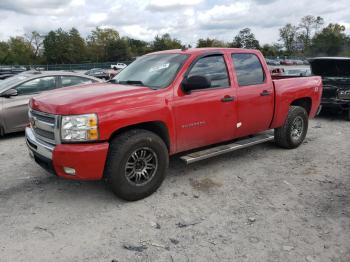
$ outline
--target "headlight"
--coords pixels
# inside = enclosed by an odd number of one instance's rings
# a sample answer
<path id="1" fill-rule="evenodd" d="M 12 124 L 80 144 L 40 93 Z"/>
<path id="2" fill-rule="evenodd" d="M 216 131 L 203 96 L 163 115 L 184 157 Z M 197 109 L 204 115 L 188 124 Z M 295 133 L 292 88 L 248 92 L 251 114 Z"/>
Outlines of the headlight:
<path id="1" fill-rule="evenodd" d="M 62 116 L 61 129 L 61 137 L 62 141 L 70 142 L 74 142 L 91 141 L 98 140 L 99 136 L 98 127 L 98 119 L 96 114 L 85 114 L 87 115 L 82 115 Z"/>

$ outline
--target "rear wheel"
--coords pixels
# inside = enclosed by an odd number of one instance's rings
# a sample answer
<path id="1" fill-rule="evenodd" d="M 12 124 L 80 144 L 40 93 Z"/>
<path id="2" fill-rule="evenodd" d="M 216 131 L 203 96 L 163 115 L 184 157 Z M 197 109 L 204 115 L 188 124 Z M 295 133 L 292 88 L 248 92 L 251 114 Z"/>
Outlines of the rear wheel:
<path id="1" fill-rule="evenodd" d="M 159 188 L 165 177 L 168 164 L 168 151 L 166 146 L 162 139 L 155 134 L 147 130 L 135 129 L 122 134 L 118 136 L 111 141 L 105 174 L 106 179 L 115 194 L 121 198 L 130 201 L 138 200 L 146 197 L 150 195 Z"/>
<path id="2" fill-rule="evenodd" d="M 347 120 L 350 121 L 350 108 L 347 112 Z"/>
<path id="3" fill-rule="evenodd" d="M 297 106 L 290 106 L 287 118 L 283 126 L 279 128 L 276 128 L 274 132 L 276 144 L 284 148 L 292 149 L 298 147 L 304 140 L 306 136 L 308 127 L 308 115 L 306 111 L 303 107 Z"/>

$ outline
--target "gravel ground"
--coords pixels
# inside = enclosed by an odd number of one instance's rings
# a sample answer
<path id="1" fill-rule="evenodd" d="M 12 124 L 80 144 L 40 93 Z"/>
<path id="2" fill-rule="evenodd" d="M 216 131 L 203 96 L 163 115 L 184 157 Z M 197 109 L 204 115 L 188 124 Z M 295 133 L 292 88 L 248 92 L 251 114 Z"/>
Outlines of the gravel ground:
<path id="1" fill-rule="evenodd" d="M 205 261 L 312 261 L 350 262 L 350 123 L 337 115 L 320 116 L 310 122 L 309 132 L 304 144 L 295 150 L 285 150 L 275 147 L 273 143 L 267 143 L 191 165 L 186 167 L 176 156 L 171 161 L 167 178 L 159 190 L 147 199 L 130 203 L 119 200 L 107 189 L 103 182 L 77 182 L 64 180 L 48 175 L 36 165 L 29 158 L 22 134 L 10 135 L 0 139 L 0 261 Z"/>

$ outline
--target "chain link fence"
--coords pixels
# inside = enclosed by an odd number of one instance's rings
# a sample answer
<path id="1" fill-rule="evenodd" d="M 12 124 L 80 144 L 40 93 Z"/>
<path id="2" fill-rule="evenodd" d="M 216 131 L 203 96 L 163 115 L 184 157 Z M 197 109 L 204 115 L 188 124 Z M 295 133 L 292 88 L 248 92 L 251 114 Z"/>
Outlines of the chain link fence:
<path id="1" fill-rule="evenodd" d="M 70 71 L 86 71 L 94 68 L 111 69 L 111 65 L 115 65 L 118 63 L 123 63 L 127 65 L 131 63 L 133 61 L 117 61 L 119 62 L 115 62 L 93 63 L 71 64 L 54 64 L 26 65 L 0 65 L 0 72 L 3 71 L 20 71 L 32 69 L 47 71 L 55 71 L 59 70 Z"/>

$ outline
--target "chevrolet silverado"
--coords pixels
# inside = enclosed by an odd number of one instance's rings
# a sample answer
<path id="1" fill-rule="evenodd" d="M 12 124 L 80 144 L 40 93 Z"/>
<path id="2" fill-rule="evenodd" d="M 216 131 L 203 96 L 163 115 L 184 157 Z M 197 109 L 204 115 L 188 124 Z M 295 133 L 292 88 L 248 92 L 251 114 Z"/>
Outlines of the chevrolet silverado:
<path id="1" fill-rule="evenodd" d="M 105 179 L 118 197 L 131 201 L 144 198 L 156 191 L 164 180 L 170 156 L 182 152 L 181 160 L 190 163 L 249 146 L 272 140 L 279 146 L 289 149 L 298 147 L 304 140 L 308 127 L 308 119 L 314 117 L 319 107 L 322 90 L 321 78 L 317 76 L 308 77 L 272 79 L 263 55 L 256 50 L 225 48 L 203 48 L 194 49 L 170 50 L 148 54 L 133 62 L 108 83 L 94 83 L 91 88 L 81 87 L 71 87 L 45 93 L 31 99 L 29 112 L 30 124 L 26 129 L 26 140 L 30 153 L 38 164 L 60 177 L 71 179 L 90 180 Z"/>

